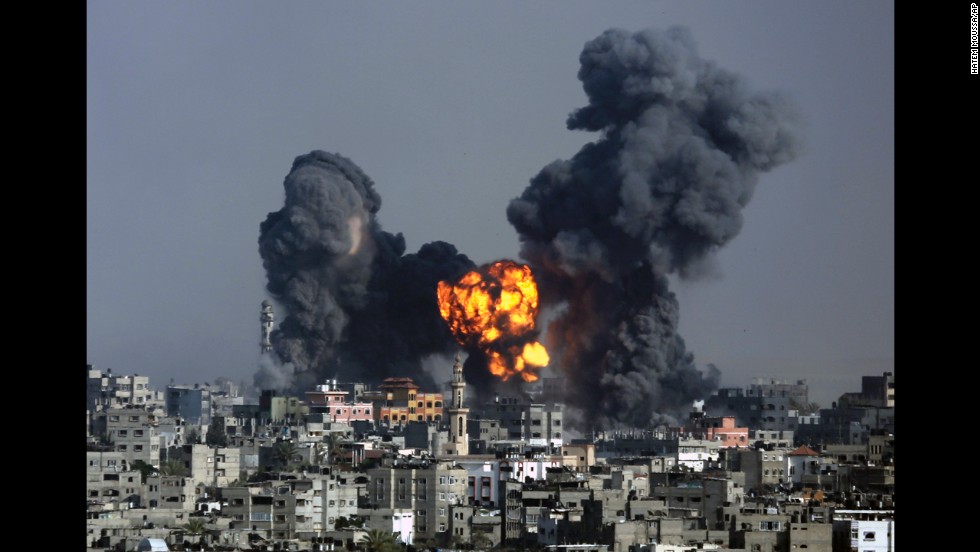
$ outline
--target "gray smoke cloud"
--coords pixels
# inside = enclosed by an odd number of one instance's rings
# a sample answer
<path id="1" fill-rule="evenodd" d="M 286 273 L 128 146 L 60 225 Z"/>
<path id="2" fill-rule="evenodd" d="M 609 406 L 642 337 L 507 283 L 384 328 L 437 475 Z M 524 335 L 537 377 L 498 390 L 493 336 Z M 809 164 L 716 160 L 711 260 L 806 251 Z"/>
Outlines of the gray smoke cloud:
<path id="1" fill-rule="evenodd" d="M 286 314 L 271 335 L 274 356 L 263 358 L 254 379 L 259 388 L 303 392 L 331 377 L 377 384 L 387 376 L 411 377 L 423 387 L 433 388 L 432 377 L 422 367 L 422 359 L 431 354 L 450 354 L 456 346 L 438 311 L 435 292 L 437 281 L 459 277 L 475 265 L 448 242 L 434 242 L 423 245 L 416 254 L 405 254 L 404 236 L 383 231 L 375 217 L 382 203 L 371 179 L 355 164 L 343 156 L 320 150 L 297 157 L 284 181 L 285 197 L 283 208 L 269 214 L 260 226 L 259 250 L 267 276 L 267 290 Z"/>
<path id="2" fill-rule="evenodd" d="M 647 30 L 635 33 L 612 28 L 584 45 L 578 76 L 588 97 L 588 105 L 570 113 L 567 128 L 601 133 L 569 160 L 557 160 L 542 169 L 507 207 L 507 218 L 521 236 L 521 256 L 534 267 L 543 305 L 562 309 L 548 328 L 546 344 L 552 355 L 552 365 L 564 373 L 569 402 L 596 428 L 670 424 L 717 388 L 720 374 L 714 365 L 700 371 L 677 331 L 679 316 L 677 297 L 668 289 L 668 274 L 697 278 L 714 252 L 737 235 L 742 226 L 742 208 L 750 201 L 759 175 L 795 158 L 800 150 L 796 110 L 790 101 L 780 95 L 751 92 L 742 78 L 700 57 L 690 31 L 676 26 L 665 31 Z"/>

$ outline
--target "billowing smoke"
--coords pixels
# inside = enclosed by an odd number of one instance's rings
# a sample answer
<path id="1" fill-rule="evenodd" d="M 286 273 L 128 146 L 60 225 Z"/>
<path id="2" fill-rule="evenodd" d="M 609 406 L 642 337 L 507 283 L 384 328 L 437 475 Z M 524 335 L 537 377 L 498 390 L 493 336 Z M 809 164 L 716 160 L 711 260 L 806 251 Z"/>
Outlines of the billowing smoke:
<path id="1" fill-rule="evenodd" d="M 303 392 L 331 377 L 377 383 L 389 376 L 411 377 L 422 387 L 435 388 L 431 376 L 422 369 L 422 359 L 428 355 L 453 352 L 456 346 L 438 310 L 435 291 L 438 281 L 457 278 L 476 265 L 446 242 L 434 242 L 423 245 L 416 254 L 405 254 L 404 236 L 383 231 L 374 217 L 382 204 L 371 179 L 355 164 L 340 155 L 314 151 L 296 158 L 284 181 L 285 197 L 283 208 L 270 214 L 260 225 L 259 249 L 267 277 L 267 290 L 283 308 L 286 314 L 271 336 L 275 356 L 264 358 L 255 377 L 257 387 Z"/>
<path id="2" fill-rule="evenodd" d="M 694 400 L 703 399 L 718 387 L 719 372 L 713 365 L 699 371 L 678 332 L 678 302 L 668 287 L 668 274 L 695 278 L 715 251 L 735 237 L 742 227 L 742 209 L 751 198 L 759 174 L 795 158 L 799 149 L 794 108 L 779 95 L 751 93 L 741 78 L 700 58 L 689 31 L 673 27 L 665 32 L 609 30 L 584 46 L 579 74 L 590 104 L 569 115 L 567 128 L 600 132 L 600 137 L 569 159 L 556 161 L 545 167 L 507 208 L 508 219 L 520 234 L 523 256 L 534 268 L 543 304 L 559 311 L 549 326 L 546 345 L 552 354 L 552 366 L 564 371 L 568 404 L 579 409 L 594 427 L 644 426 L 675 422 L 675 416 L 688 411 Z"/>

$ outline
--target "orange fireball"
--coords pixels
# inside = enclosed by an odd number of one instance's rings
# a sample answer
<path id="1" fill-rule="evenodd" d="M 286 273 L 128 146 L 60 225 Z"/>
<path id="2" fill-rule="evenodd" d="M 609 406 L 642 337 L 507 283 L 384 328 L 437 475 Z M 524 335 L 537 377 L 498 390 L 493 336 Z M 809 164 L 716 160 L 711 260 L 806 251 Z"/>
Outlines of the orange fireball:
<path id="1" fill-rule="evenodd" d="M 462 346 L 483 351 L 487 359 L 490 372 L 504 380 L 516 374 L 526 381 L 531 382 L 539 379 L 535 372 L 548 364 L 549 358 L 545 347 L 533 339 L 538 308 L 537 288 L 530 267 L 507 260 L 503 260 L 467 273 L 454 284 L 439 282 L 437 292 L 440 313 L 447 323 L 455 338 Z"/>

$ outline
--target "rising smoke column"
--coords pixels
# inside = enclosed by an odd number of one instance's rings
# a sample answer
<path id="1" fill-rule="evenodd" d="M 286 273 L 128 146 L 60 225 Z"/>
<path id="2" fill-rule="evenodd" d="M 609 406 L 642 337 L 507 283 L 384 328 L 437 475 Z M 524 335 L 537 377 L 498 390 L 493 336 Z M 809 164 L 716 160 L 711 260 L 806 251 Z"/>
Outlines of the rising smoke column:
<path id="1" fill-rule="evenodd" d="M 438 311 L 435 292 L 438 281 L 458 277 L 475 265 L 448 242 L 434 242 L 423 245 L 417 253 L 405 255 L 405 240 L 401 234 L 394 235 L 382 230 L 375 217 L 382 203 L 372 181 L 355 163 L 337 154 L 315 151 L 297 157 L 284 181 L 285 197 L 283 208 L 269 214 L 260 226 L 259 249 L 267 277 L 267 290 L 283 308 L 285 316 L 271 336 L 275 358 L 265 360 L 255 378 L 259 387 L 302 392 L 329 378 L 339 377 L 376 384 L 388 376 L 408 376 L 424 387 L 433 385 L 430 376 L 421 370 L 421 360 L 430 354 L 454 352 L 456 346 Z"/>
<path id="2" fill-rule="evenodd" d="M 521 236 L 521 255 L 534 267 L 544 305 L 564 307 L 548 329 L 547 346 L 557 367 L 565 372 L 568 403 L 582 410 L 593 427 L 645 426 L 667 423 L 718 388 L 719 370 L 709 365 L 707 375 L 698 369 L 678 332 L 678 302 L 668 287 L 668 274 L 695 278 L 713 252 L 736 236 L 742 225 L 742 209 L 750 199 L 759 174 L 796 157 L 799 148 L 794 107 L 778 95 L 751 93 L 741 78 L 700 58 L 690 32 L 677 26 L 664 32 L 609 30 L 585 45 L 578 74 L 590 103 L 569 115 L 567 128 L 600 132 L 600 139 L 583 147 L 572 159 L 553 162 L 532 179 L 522 195 L 509 204 L 506 216 Z"/>

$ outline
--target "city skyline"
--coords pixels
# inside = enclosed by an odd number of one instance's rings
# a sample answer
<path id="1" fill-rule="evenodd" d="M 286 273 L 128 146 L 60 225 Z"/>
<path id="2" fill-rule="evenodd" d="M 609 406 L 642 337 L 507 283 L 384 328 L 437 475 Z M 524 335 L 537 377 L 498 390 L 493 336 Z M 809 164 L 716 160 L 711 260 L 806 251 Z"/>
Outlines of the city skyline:
<path id="1" fill-rule="evenodd" d="M 145 5 L 110 1 L 88 4 L 87 361 L 99 369 L 147 375 L 157 384 L 251 379 L 259 365 L 259 304 L 269 297 L 257 244 L 260 221 L 282 206 L 282 183 L 294 158 L 319 149 L 347 156 L 372 178 L 383 202 L 377 217 L 385 231 L 404 234 L 408 253 L 433 240 L 447 240 L 477 263 L 519 258 L 518 235 L 507 222 L 506 207 L 546 163 L 570 157 L 597 134 L 565 129 L 567 114 L 587 104 L 577 73 L 581 46 L 610 27 L 632 31 L 688 27 L 702 57 L 740 74 L 754 89 L 783 91 L 797 103 L 804 118 L 804 151 L 797 159 L 761 176 L 738 236 L 718 251 L 700 279 L 670 281 L 679 303 L 679 330 L 698 367 L 718 366 L 723 387 L 745 387 L 755 376 L 808 380 L 812 399 L 824 406 L 860 386 L 860 376 L 894 372 L 894 5 L 886 2 L 832 2 L 815 5 L 621 2 L 616 4 L 544 3 L 529 7 L 503 4 L 464 9 L 447 2 L 425 2 L 423 10 L 403 6 L 305 5 L 289 10 L 259 3 L 198 5 L 184 2 Z M 448 372 L 452 357 L 431 358 L 431 368 Z"/>

